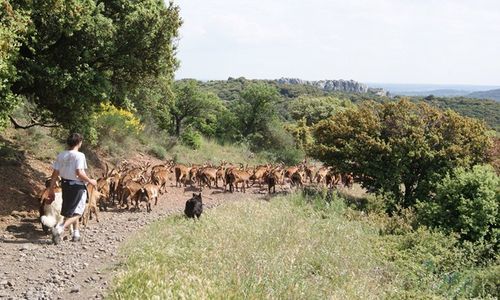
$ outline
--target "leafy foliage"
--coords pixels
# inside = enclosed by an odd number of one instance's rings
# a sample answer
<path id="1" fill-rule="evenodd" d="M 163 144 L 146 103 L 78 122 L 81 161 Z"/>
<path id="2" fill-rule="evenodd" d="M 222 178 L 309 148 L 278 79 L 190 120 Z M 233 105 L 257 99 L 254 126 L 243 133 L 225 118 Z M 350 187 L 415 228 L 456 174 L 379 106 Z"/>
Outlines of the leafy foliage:
<path id="1" fill-rule="evenodd" d="M 19 101 L 19 97 L 12 91 L 12 86 L 18 77 L 18 73 L 15 67 L 15 64 L 18 58 L 18 52 L 22 42 L 24 41 L 25 33 L 27 29 L 28 19 L 23 11 L 15 11 L 9 2 L 5 0 L 0 2 L 0 5 L 4 7 L 0 9 L 0 129 L 4 128 L 9 115 L 14 109 Z"/>
<path id="2" fill-rule="evenodd" d="M 183 144 L 195 150 L 199 149 L 201 146 L 202 138 L 200 134 L 196 131 L 189 127 L 185 130 L 184 130 L 181 136 L 181 140 Z"/>
<path id="3" fill-rule="evenodd" d="M 306 150 L 313 142 L 311 131 L 311 127 L 307 126 L 306 119 L 304 118 L 293 124 L 285 124 L 285 128 L 293 137 L 295 141 L 296 147 L 299 149 Z"/>
<path id="4" fill-rule="evenodd" d="M 128 106 L 127 97 L 145 78 L 163 76 L 170 79 L 177 64 L 174 55 L 175 47 L 173 42 L 177 35 L 178 28 L 181 24 L 178 7 L 171 3 L 167 5 L 161 0 L 149 0 L 138 2 L 113 0 L 109 1 L 75 0 L 70 1 L 51 0 L 41 1 L 16 2 L 13 6 L 14 11 L 24 12 L 29 18 L 28 29 L 19 49 L 15 67 L 18 75 L 10 89 L 13 94 L 23 96 L 37 104 L 38 110 L 35 115 L 42 120 L 54 119 L 68 129 L 86 131 L 90 128 L 90 115 L 97 109 L 100 103 L 109 98 L 116 106 Z"/>
<path id="5" fill-rule="evenodd" d="M 185 81 L 179 81 L 174 84 L 174 102 L 170 109 L 174 124 L 174 132 L 176 136 L 180 135 L 183 124 L 196 126 L 200 131 L 205 133 L 208 135 L 212 135 L 215 133 L 217 121 L 217 113 L 223 110 L 224 108 L 222 103 L 218 97 L 212 93 L 203 92 L 199 89 L 198 84 L 195 80 L 189 80 Z"/>
<path id="6" fill-rule="evenodd" d="M 242 93 L 241 96 L 242 99 L 236 102 L 232 108 L 232 110 L 238 117 L 240 123 L 239 126 L 240 131 L 244 137 L 257 134 L 263 134 L 267 127 L 268 123 L 277 117 L 276 104 L 279 98 L 277 90 L 271 86 L 263 84 L 256 84 L 248 86 Z"/>
<path id="7" fill-rule="evenodd" d="M 408 208 L 414 204 L 417 199 L 426 199 L 436 182 L 448 172 L 458 166 L 468 167 L 483 162 L 487 159 L 486 152 L 490 144 L 490 140 L 486 133 L 484 124 L 474 119 L 463 117 L 449 110 L 444 112 L 423 103 L 416 104 L 403 100 L 398 102 L 388 102 L 381 104 L 367 101 L 356 108 L 351 108 L 317 124 L 313 130 L 315 142 L 311 149 L 311 155 L 334 167 L 341 172 L 351 172 L 362 181 L 363 187 L 380 192 L 390 192 L 395 196 L 396 203 Z"/>
<path id="8" fill-rule="evenodd" d="M 298 120 L 305 119 L 307 125 L 309 126 L 332 116 L 336 113 L 343 110 L 347 107 L 352 106 L 349 100 L 342 99 L 330 96 L 326 97 L 310 97 L 302 96 L 290 102 L 288 110 L 294 120 Z"/>
<path id="9" fill-rule="evenodd" d="M 492 100 L 478 99 L 473 99 L 462 97 L 439 97 L 429 96 L 424 98 L 416 97 L 411 98 L 415 102 L 422 101 L 434 106 L 444 109 L 451 109 L 461 114 L 461 115 L 476 118 L 485 121 L 490 127 L 500 133 L 500 102 Z"/>
<path id="10" fill-rule="evenodd" d="M 463 168 L 457 168 L 452 174 L 448 174 L 438 183 L 435 196 L 429 201 L 422 201 L 418 203 L 417 207 L 422 223 L 429 226 L 441 228 L 447 232 L 453 232 L 458 234 L 461 240 L 475 242 L 485 241 L 489 247 L 490 253 L 497 253 L 500 242 L 500 231 L 498 227 L 500 220 L 500 178 L 490 166 L 478 166 L 473 167 L 470 171 Z"/>
<path id="11" fill-rule="evenodd" d="M 258 133 L 251 136 L 251 144 L 255 150 L 267 152 L 270 161 L 284 162 L 285 164 L 292 165 L 296 164 L 302 161 L 305 155 L 304 149 L 297 146 L 293 135 L 286 130 L 281 122 L 275 119 L 267 124 L 267 127 L 262 134 Z"/>

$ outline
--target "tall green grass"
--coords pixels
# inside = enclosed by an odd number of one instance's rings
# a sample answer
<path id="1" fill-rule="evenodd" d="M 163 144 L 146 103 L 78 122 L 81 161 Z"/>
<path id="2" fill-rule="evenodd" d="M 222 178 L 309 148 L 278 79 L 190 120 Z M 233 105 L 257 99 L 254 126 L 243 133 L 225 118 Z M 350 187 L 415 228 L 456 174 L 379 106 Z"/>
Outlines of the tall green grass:
<path id="1" fill-rule="evenodd" d="M 251 152 L 246 146 L 242 145 L 230 144 L 222 145 L 213 140 L 202 138 L 200 149 L 194 150 L 187 146 L 178 143 L 167 151 L 169 156 L 179 162 L 186 163 L 203 163 L 209 161 L 215 164 L 219 163 L 223 160 L 233 163 L 247 163 L 251 165 L 266 163 L 266 159 L 260 155 Z"/>
<path id="2" fill-rule="evenodd" d="M 127 260 L 110 296 L 117 299 L 151 298 L 230 299 L 290 298 L 311 299 L 340 298 L 345 299 L 366 299 L 383 297 L 391 287 L 387 276 L 389 272 L 382 256 L 370 241 L 377 231 L 359 222 L 348 221 L 340 215 L 344 205 L 330 205 L 326 210 L 310 205 L 300 205 L 300 198 L 277 198 L 270 202 L 260 201 L 243 201 L 227 204 L 207 212 L 199 221 L 188 220 L 178 216 L 156 223 L 129 243 L 122 251 Z"/>
<path id="3" fill-rule="evenodd" d="M 125 260 L 109 294 L 110 299 L 168 299 L 172 298 L 193 299 L 377 299 L 383 298 L 400 299 L 497 298 L 500 268 L 498 262 L 485 266 L 476 266 L 453 237 L 424 229 L 389 235 L 385 229 L 388 221 L 351 210 L 337 194 L 319 192 L 275 198 L 271 202 L 250 200 L 228 203 L 206 212 L 199 221 L 188 220 L 180 216 L 172 216 L 154 224 L 130 240 L 122 250 Z"/>

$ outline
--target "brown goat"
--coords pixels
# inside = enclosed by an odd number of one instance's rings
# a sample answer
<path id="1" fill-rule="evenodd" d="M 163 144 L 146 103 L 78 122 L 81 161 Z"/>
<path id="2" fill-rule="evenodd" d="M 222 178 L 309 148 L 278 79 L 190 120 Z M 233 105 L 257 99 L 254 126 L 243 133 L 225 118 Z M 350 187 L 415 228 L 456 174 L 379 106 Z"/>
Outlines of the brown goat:
<path id="1" fill-rule="evenodd" d="M 122 206 L 125 205 L 127 210 L 130 208 L 130 204 L 134 202 L 139 195 L 136 193 L 142 188 L 141 184 L 134 181 L 130 181 L 128 182 L 127 182 L 123 189 L 123 192 L 121 196 L 121 200 L 120 202 Z"/>
<path id="2" fill-rule="evenodd" d="M 305 168 L 305 172 L 306 178 L 310 179 L 309 180 L 309 183 L 313 183 L 314 175 L 314 171 L 315 173 L 316 167 L 314 166 L 306 166 Z"/>
<path id="3" fill-rule="evenodd" d="M 158 198 L 159 192 L 159 188 L 157 185 L 151 184 L 146 184 L 137 191 L 135 197 L 135 206 L 138 210 L 139 208 L 139 203 L 142 202 L 146 202 L 146 206 L 147 212 L 151 212 L 152 211 L 151 207 L 151 203 L 154 199 L 155 201 L 155 205 L 157 205 Z"/>
<path id="4" fill-rule="evenodd" d="M 271 194 L 271 190 L 273 191 L 272 193 L 276 193 L 276 185 L 279 181 L 278 182 L 278 177 L 276 173 L 279 173 L 275 170 L 268 170 L 263 176 L 264 181 L 268 186 L 268 193 Z"/>
<path id="5" fill-rule="evenodd" d="M 111 185 L 111 178 L 99 178 L 97 181 L 97 187 L 100 192 L 100 196 L 97 202 L 97 204 L 99 208 L 99 210 L 107 210 L 111 197 L 110 193 Z"/>
<path id="6" fill-rule="evenodd" d="M 184 184 L 185 187 L 186 186 L 186 182 L 188 178 L 190 171 L 191 168 L 181 164 L 179 164 L 174 166 L 175 177 L 176 181 L 176 187 L 179 186 L 180 188 L 181 184 Z"/>
<path id="7" fill-rule="evenodd" d="M 217 180 L 217 172 L 218 170 L 212 167 L 204 167 L 206 168 L 199 169 L 197 176 L 200 188 L 202 188 L 206 184 L 210 190 L 212 186 L 212 182 L 214 183 L 215 187 L 218 187 Z"/>
<path id="8" fill-rule="evenodd" d="M 151 177 L 151 179 L 154 184 L 159 186 L 159 192 L 162 194 L 166 192 L 167 180 L 168 182 L 169 175 L 169 171 L 167 170 L 161 170 L 154 172 Z"/>
<path id="9" fill-rule="evenodd" d="M 233 192 L 236 186 L 236 191 L 238 191 L 238 183 L 242 183 L 242 185 L 241 189 L 244 194 L 246 191 L 246 187 L 249 186 L 250 176 L 250 175 L 247 171 L 243 170 L 236 169 L 232 169 L 229 173 L 228 175 L 230 190 L 231 194 Z"/>
<path id="10" fill-rule="evenodd" d="M 254 185 L 257 180 L 259 184 L 259 188 L 263 187 L 262 186 L 262 182 L 264 175 L 268 170 L 268 166 L 267 165 L 265 166 L 257 166 L 254 171 L 250 178 L 252 181 L 252 186 Z"/>
<path id="11" fill-rule="evenodd" d="M 304 185 L 305 178 L 306 180 L 305 172 L 298 169 L 300 170 L 298 170 L 290 176 L 292 186 L 301 187 Z"/>
<path id="12" fill-rule="evenodd" d="M 97 188 L 92 185 L 88 185 L 87 187 L 88 195 L 88 202 L 85 208 L 82 218 L 82 225 L 87 226 L 89 220 L 92 219 L 92 214 L 94 214 L 97 222 L 99 222 L 98 213 L 98 209 L 97 204 L 98 200 L 101 196 L 101 194 L 98 190 Z"/>
<path id="13" fill-rule="evenodd" d="M 329 172 L 329 169 L 326 167 L 321 167 L 316 174 L 315 179 L 316 183 L 319 184 L 325 184 L 325 180 L 326 176 Z"/>

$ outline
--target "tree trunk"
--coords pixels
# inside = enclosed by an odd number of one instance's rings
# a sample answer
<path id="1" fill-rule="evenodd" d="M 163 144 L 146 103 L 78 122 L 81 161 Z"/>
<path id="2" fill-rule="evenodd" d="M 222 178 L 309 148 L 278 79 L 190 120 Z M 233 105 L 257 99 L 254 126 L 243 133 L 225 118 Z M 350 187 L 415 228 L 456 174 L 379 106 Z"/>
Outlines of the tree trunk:
<path id="1" fill-rule="evenodd" d="M 405 190 L 403 202 L 403 207 L 406 208 L 413 206 L 415 204 L 414 193 L 415 188 L 414 187 L 414 183 L 404 183 Z"/>
<path id="2" fill-rule="evenodd" d="M 181 126 L 182 118 L 178 117 L 175 117 L 175 134 L 178 138 L 180 136 L 180 132 Z"/>

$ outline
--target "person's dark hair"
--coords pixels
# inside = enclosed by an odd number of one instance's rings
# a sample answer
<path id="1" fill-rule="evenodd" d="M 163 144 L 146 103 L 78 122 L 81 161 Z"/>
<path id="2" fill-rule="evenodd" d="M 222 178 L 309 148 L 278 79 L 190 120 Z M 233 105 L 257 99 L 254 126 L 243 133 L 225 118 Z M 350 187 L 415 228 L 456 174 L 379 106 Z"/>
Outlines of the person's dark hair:
<path id="1" fill-rule="evenodd" d="M 77 133 L 73 133 L 69 135 L 66 141 L 67 145 L 71 148 L 75 147 L 77 145 L 82 141 L 83 141 L 83 137 L 81 134 Z"/>

